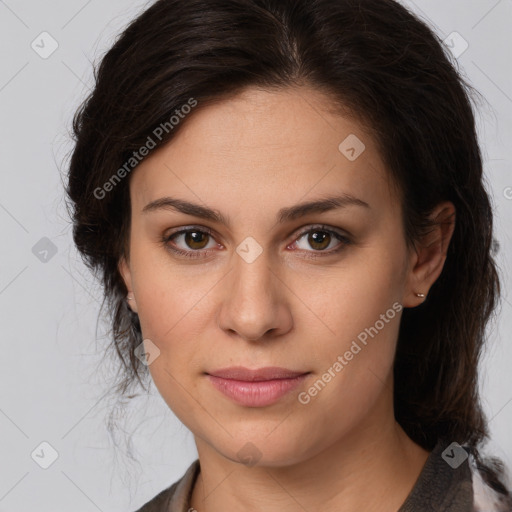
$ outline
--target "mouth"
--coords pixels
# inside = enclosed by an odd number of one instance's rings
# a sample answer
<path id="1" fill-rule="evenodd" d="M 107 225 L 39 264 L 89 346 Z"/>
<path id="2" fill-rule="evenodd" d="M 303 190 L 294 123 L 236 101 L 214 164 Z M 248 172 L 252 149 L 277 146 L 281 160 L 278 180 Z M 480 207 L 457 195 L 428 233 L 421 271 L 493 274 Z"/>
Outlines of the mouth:
<path id="1" fill-rule="evenodd" d="M 206 373 L 209 380 L 215 388 L 236 403 L 248 407 L 262 407 L 270 405 L 276 402 L 302 383 L 310 372 L 295 371 L 279 367 L 268 367 L 252 370 L 242 367 L 231 367 Z"/>

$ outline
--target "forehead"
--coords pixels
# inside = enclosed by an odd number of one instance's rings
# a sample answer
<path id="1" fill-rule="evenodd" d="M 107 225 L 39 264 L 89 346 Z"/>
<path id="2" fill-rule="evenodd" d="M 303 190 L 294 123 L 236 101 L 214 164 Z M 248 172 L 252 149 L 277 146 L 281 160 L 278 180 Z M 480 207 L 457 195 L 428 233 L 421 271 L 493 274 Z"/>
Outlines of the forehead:
<path id="1" fill-rule="evenodd" d="M 261 208 L 261 194 L 269 198 L 282 197 L 290 200 L 338 191 L 379 202 L 385 201 L 385 193 L 389 187 L 389 178 L 374 140 L 356 120 L 337 113 L 336 106 L 329 97 L 314 89 L 304 87 L 271 91 L 250 88 L 236 96 L 202 108 L 200 104 L 183 120 L 179 132 L 170 142 L 154 151 L 135 169 L 131 180 L 132 200 L 139 208 L 165 193 L 197 198 L 213 197 L 227 204 L 236 204 L 236 198 L 244 197 L 248 209 L 255 200 Z"/>

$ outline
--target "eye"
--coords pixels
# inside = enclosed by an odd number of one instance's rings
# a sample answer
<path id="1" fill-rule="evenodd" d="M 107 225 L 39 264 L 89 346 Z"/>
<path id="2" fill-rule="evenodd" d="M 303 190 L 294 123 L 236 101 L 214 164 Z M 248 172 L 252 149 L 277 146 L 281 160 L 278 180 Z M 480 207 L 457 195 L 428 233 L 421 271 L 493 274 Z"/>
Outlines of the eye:
<path id="1" fill-rule="evenodd" d="M 351 243 L 350 239 L 342 233 L 322 225 L 320 226 L 315 226 L 307 230 L 300 233 L 297 240 L 291 245 L 308 252 L 317 252 L 326 253 L 325 255 L 330 255 L 338 252 Z M 315 255 L 311 257 L 316 257 L 321 255 Z M 312 251 L 308 247 L 308 246 L 314 250 Z M 339 244 L 335 244 L 337 240 Z M 333 246 L 336 249 L 332 250 Z"/>
<path id="2" fill-rule="evenodd" d="M 188 227 L 167 235 L 163 236 L 161 241 L 165 248 L 176 255 L 181 257 L 192 258 L 198 258 L 205 257 L 211 249 L 222 246 L 216 242 L 213 237 L 213 233 L 209 228 Z M 345 246 L 350 244 L 351 240 L 345 235 L 331 228 L 322 225 L 310 227 L 301 232 L 289 247 L 310 253 L 307 257 L 313 258 L 331 255 L 340 252 Z M 306 245 L 313 249 L 311 251 Z M 334 245 L 335 249 L 331 249 Z"/>
<path id="3" fill-rule="evenodd" d="M 199 228 L 194 227 L 192 228 L 187 228 L 163 237 L 162 242 L 166 247 L 169 250 L 178 255 L 191 258 L 201 257 L 205 251 L 219 245 L 213 238 L 212 232 L 206 228 L 199 229 Z M 210 242 L 211 246 L 208 246 L 208 242 Z"/>

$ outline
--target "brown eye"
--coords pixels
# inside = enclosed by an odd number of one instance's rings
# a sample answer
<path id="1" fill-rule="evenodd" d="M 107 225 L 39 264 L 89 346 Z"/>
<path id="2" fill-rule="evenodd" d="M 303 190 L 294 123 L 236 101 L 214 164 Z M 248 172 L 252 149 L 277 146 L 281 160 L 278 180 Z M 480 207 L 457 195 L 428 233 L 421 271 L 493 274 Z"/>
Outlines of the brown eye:
<path id="1" fill-rule="evenodd" d="M 163 237 L 162 240 L 167 249 L 180 256 L 185 256 L 190 258 L 203 257 L 209 252 L 208 249 L 214 248 L 217 244 L 211 232 L 202 229 L 194 228 L 189 228 L 187 229 L 182 229 L 179 231 Z"/>
<path id="2" fill-rule="evenodd" d="M 322 226 L 318 226 L 302 232 L 293 244 L 296 248 L 311 253 L 318 252 L 326 255 L 334 253 L 350 244 L 348 237 L 336 231 Z"/>
<path id="3" fill-rule="evenodd" d="M 187 246 L 192 249 L 204 249 L 207 243 L 209 238 L 209 234 L 199 231 L 188 231 L 184 233 L 184 240 Z"/>
<path id="4" fill-rule="evenodd" d="M 332 237 L 327 231 L 322 231 L 316 230 L 310 232 L 308 236 L 308 242 L 313 249 L 320 250 L 326 249 L 328 247 Z"/>

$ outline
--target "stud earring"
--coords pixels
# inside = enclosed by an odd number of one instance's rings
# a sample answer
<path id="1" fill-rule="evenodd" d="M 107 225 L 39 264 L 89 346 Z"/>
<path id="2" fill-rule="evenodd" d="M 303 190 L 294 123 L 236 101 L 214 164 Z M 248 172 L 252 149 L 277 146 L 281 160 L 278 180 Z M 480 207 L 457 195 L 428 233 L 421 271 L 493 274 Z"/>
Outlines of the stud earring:
<path id="1" fill-rule="evenodd" d="M 416 293 L 416 296 L 421 298 L 425 298 L 425 294 L 421 293 Z"/>
<path id="2" fill-rule="evenodd" d="M 133 294 L 129 293 L 126 298 L 128 300 L 134 300 Z"/>

